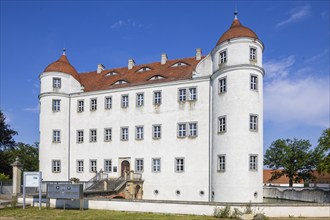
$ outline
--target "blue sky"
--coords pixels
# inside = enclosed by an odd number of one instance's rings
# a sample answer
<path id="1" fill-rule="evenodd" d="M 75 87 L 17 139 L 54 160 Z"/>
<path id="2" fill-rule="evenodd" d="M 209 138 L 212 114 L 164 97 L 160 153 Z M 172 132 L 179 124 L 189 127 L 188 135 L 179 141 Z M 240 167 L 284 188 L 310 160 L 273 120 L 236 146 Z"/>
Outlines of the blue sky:
<path id="1" fill-rule="evenodd" d="M 80 72 L 96 70 L 97 64 L 101 63 L 109 68 L 126 66 L 129 58 L 134 58 L 137 64 L 160 61 L 160 53 L 167 53 L 170 59 L 194 56 L 196 48 L 202 48 L 204 56 L 210 52 L 222 34 L 228 29 L 232 22 L 235 5 L 235 1 L 1 1 L 1 90 L 0 108 L 4 112 L 11 127 L 19 133 L 14 140 L 32 144 L 39 139 L 39 110 L 38 103 L 39 81 L 38 77 L 47 65 L 60 57 L 63 47 L 67 48 L 67 55 L 71 63 Z M 264 149 L 278 138 L 295 138 L 309 139 L 315 147 L 319 137 L 324 129 L 330 126 L 329 111 L 329 1 L 237 1 L 238 17 L 242 24 L 254 30 L 265 45 L 264 56 L 264 66 L 266 73 L 264 80 Z"/>

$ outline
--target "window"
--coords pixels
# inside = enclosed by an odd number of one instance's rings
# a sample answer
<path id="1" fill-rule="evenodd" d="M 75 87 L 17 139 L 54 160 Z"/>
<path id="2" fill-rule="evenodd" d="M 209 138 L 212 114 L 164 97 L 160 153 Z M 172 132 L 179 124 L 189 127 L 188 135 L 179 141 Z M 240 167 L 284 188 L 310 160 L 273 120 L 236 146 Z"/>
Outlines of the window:
<path id="1" fill-rule="evenodd" d="M 153 125 L 153 138 L 156 139 L 160 139 L 161 137 L 161 125 Z"/>
<path id="2" fill-rule="evenodd" d="M 83 143 L 84 141 L 84 131 L 82 130 L 78 130 L 77 133 L 77 143 Z"/>
<path id="3" fill-rule="evenodd" d="M 60 131 L 58 130 L 53 130 L 53 142 L 55 143 L 59 143 L 61 140 L 60 135 Z"/>
<path id="4" fill-rule="evenodd" d="M 52 110 L 55 111 L 60 111 L 60 100 L 58 100 L 54 99 L 53 101 L 52 99 Z"/>
<path id="5" fill-rule="evenodd" d="M 139 140 L 143 140 L 144 134 L 143 130 L 143 126 L 137 126 L 136 129 L 136 139 Z"/>
<path id="6" fill-rule="evenodd" d="M 257 131 L 258 129 L 258 116 L 256 115 L 250 115 L 250 130 L 253 131 Z"/>
<path id="7" fill-rule="evenodd" d="M 145 67 L 140 68 L 137 72 L 142 72 L 147 71 L 152 69 L 150 68 L 145 66 Z"/>
<path id="8" fill-rule="evenodd" d="M 226 116 L 222 116 L 218 118 L 218 133 L 221 133 L 226 132 Z"/>
<path id="9" fill-rule="evenodd" d="M 123 141 L 127 141 L 129 137 L 128 134 L 128 127 L 122 127 L 121 130 L 121 140 Z"/>
<path id="10" fill-rule="evenodd" d="M 184 172 L 184 158 L 176 158 L 175 161 L 176 165 L 175 166 L 175 171 L 178 172 Z"/>
<path id="11" fill-rule="evenodd" d="M 172 67 L 176 67 L 183 66 L 187 66 L 187 64 L 182 62 L 178 62 L 171 66 Z"/>
<path id="12" fill-rule="evenodd" d="M 112 140 L 112 129 L 110 128 L 105 128 L 104 131 L 104 141 L 106 141 L 107 142 Z"/>
<path id="13" fill-rule="evenodd" d="M 250 78 L 250 89 L 256 91 L 258 90 L 258 76 L 254 75 L 251 75 Z"/>
<path id="14" fill-rule="evenodd" d="M 148 80 L 155 80 L 164 79 L 164 77 L 160 75 L 156 75 L 152 77 Z"/>
<path id="15" fill-rule="evenodd" d="M 61 79 L 59 78 L 53 78 L 53 88 L 61 88 Z"/>
<path id="16" fill-rule="evenodd" d="M 185 137 L 186 135 L 186 123 L 183 124 L 182 122 L 182 124 L 178 124 L 178 137 Z"/>
<path id="17" fill-rule="evenodd" d="M 226 77 L 219 79 L 219 93 L 225 93 L 227 89 L 226 88 L 226 83 L 227 85 L 226 81 Z"/>
<path id="18" fill-rule="evenodd" d="M 91 129 L 90 132 L 90 142 L 96 142 L 97 140 L 97 130 L 95 129 Z"/>
<path id="19" fill-rule="evenodd" d="M 93 99 L 91 99 L 90 104 L 90 110 L 93 111 L 97 110 L 97 99 L 95 98 Z"/>
<path id="20" fill-rule="evenodd" d="M 144 94 L 142 93 L 138 93 L 136 96 L 136 105 L 139 107 L 144 105 Z"/>
<path id="21" fill-rule="evenodd" d="M 122 100 L 121 104 L 122 109 L 123 108 L 127 108 L 129 104 L 129 96 L 127 95 L 122 95 L 121 99 L 122 97 L 121 102 Z"/>
<path id="22" fill-rule="evenodd" d="M 97 161 L 95 160 L 90 160 L 90 172 L 97 172 Z"/>
<path id="23" fill-rule="evenodd" d="M 256 55 L 257 51 L 256 48 L 250 48 L 250 60 L 256 60 Z"/>
<path id="24" fill-rule="evenodd" d="M 197 100 L 197 88 L 193 87 L 191 88 L 189 88 L 189 100 L 193 101 Z"/>
<path id="25" fill-rule="evenodd" d="M 225 159 L 225 155 L 218 155 L 218 162 L 217 171 L 220 172 L 225 172 L 226 165 L 225 162 L 226 162 Z"/>
<path id="26" fill-rule="evenodd" d="M 105 109 L 111 109 L 112 107 L 112 97 L 105 97 Z"/>
<path id="27" fill-rule="evenodd" d="M 112 161 L 108 159 L 107 159 L 105 160 L 104 161 L 104 171 L 107 172 L 112 172 Z"/>
<path id="28" fill-rule="evenodd" d="M 77 111 L 79 112 L 83 112 L 84 110 L 84 100 L 78 100 L 77 103 Z"/>
<path id="29" fill-rule="evenodd" d="M 258 169 L 258 155 L 250 155 L 249 164 L 249 170 L 252 171 L 257 171 Z"/>
<path id="30" fill-rule="evenodd" d="M 129 83 L 127 81 L 123 80 L 118 80 L 118 81 L 113 84 L 113 85 L 124 84 Z"/>
<path id="31" fill-rule="evenodd" d="M 52 172 L 55 173 L 60 173 L 61 171 L 61 161 L 59 160 L 52 160 Z"/>
<path id="32" fill-rule="evenodd" d="M 116 73 L 118 72 L 113 71 L 109 72 L 103 76 L 113 76 L 118 74 Z"/>
<path id="33" fill-rule="evenodd" d="M 179 102 L 185 102 L 186 100 L 186 89 L 179 89 Z"/>
<path id="34" fill-rule="evenodd" d="M 197 135 L 197 123 L 193 122 L 195 123 L 189 123 L 189 136 L 192 137 L 196 137 Z"/>
<path id="35" fill-rule="evenodd" d="M 159 158 L 153 158 L 152 161 L 152 172 L 160 172 L 161 170 L 161 159 Z"/>
<path id="36" fill-rule="evenodd" d="M 153 100 L 153 104 L 158 105 L 162 104 L 161 103 L 161 100 L 162 96 L 161 95 L 161 91 L 154 91 Z"/>
<path id="37" fill-rule="evenodd" d="M 220 52 L 220 64 L 226 63 L 227 61 L 227 53 L 226 52 L 228 51 L 224 51 Z"/>
<path id="38" fill-rule="evenodd" d="M 135 168 L 136 172 L 143 172 L 144 168 L 144 163 L 143 159 L 136 159 L 135 161 L 135 165 L 136 167 Z"/>
<path id="39" fill-rule="evenodd" d="M 84 161 L 82 160 L 77 160 L 77 172 L 80 173 L 84 172 Z"/>

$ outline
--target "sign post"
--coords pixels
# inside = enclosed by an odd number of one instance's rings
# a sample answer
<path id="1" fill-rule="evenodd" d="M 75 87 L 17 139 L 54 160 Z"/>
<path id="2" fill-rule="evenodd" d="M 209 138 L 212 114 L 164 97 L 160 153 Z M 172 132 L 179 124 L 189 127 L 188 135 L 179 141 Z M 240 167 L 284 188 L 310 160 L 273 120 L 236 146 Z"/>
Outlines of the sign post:
<path id="1" fill-rule="evenodd" d="M 23 185 L 23 209 L 25 209 L 26 205 L 26 187 L 37 187 L 39 192 L 39 210 L 41 210 L 42 198 L 42 187 L 41 189 L 42 181 L 42 172 L 24 172 Z"/>

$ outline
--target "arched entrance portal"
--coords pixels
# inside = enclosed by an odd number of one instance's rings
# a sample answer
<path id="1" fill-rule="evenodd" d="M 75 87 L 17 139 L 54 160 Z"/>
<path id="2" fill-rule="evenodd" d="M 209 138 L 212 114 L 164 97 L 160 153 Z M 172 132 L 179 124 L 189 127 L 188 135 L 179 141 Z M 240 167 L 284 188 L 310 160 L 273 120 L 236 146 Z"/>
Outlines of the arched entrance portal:
<path id="1" fill-rule="evenodd" d="M 127 160 L 123 160 L 125 161 L 122 161 L 121 166 L 121 176 L 125 176 L 124 175 L 126 171 L 130 171 L 130 164 Z"/>

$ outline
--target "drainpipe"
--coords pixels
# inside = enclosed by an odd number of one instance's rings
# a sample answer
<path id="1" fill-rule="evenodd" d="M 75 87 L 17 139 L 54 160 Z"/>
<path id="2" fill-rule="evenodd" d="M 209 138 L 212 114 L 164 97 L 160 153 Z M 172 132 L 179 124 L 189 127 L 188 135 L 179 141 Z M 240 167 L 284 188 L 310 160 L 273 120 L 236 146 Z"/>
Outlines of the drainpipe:
<path id="1" fill-rule="evenodd" d="M 68 121 L 69 119 L 68 124 L 68 182 L 70 179 L 70 160 L 71 162 L 70 157 L 70 145 L 71 141 L 70 136 L 71 120 L 71 96 L 69 93 L 69 110 Z"/>
<path id="2" fill-rule="evenodd" d="M 209 185 L 209 197 L 208 199 L 210 203 L 211 201 L 212 197 L 212 185 L 211 187 L 212 181 L 212 169 L 213 165 L 212 158 L 212 154 L 213 132 L 213 125 L 212 121 L 213 115 L 212 116 L 213 111 L 212 106 L 213 87 L 212 82 L 212 77 L 210 77 L 209 86 Z"/>

